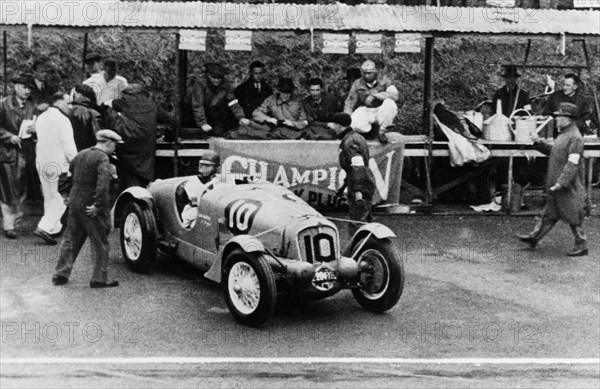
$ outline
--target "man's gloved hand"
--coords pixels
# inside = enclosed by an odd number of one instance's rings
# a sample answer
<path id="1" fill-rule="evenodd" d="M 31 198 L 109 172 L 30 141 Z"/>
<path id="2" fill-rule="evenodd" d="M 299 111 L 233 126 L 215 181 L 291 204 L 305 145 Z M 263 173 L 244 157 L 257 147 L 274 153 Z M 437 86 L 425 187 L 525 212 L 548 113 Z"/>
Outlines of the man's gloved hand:
<path id="1" fill-rule="evenodd" d="M 211 126 L 208 124 L 203 124 L 201 127 L 202 131 L 207 132 L 208 132 L 212 130 L 212 126 Z"/>

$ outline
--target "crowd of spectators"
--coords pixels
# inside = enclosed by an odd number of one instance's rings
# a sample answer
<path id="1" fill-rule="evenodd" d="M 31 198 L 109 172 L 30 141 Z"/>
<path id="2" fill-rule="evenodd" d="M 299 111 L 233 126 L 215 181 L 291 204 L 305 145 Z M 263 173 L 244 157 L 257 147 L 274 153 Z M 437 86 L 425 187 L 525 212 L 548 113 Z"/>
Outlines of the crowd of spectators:
<path id="1" fill-rule="evenodd" d="M 70 165 L 78 153 L 98 146 L 98 133 L 104 130 L 111 130 L 124 140 L 114 154 L 108 156 L 111 161 L 111 175 L 114 187 L 119 182 L 119 190 L 136 185 L 145 186 L 154 179 L 154 160 L 158 122 L 171 123 L 172 115 L 158 108 L 140 83 L 129 83 L 127 79 L 118 74 L 118 63 L 110 58 L 103 61 L 102 54 L 90 53 L 85 57 L 85 67 L 87 74 L 82 82 L 69 90 L 59 91 L 49 80 L 49 74 L 55 69 L 50 58 L 40 57 L 35 60 L 30 71 L 26 71 L 11 79 L 14 93 L 0 100 L 0 207 L 5 238 L 17 239 L 16 225 L 23 214 L 24 203 L 44 203 L 44 214 L 34 233 L 49 244 L 57 244 L 56 237 L 63 231 L 68 209 L 68 191 L 60 191 L 60 185 L 69 182 Z M 102 202 L 98 207 L 110 207 L 110 202 Z"/>

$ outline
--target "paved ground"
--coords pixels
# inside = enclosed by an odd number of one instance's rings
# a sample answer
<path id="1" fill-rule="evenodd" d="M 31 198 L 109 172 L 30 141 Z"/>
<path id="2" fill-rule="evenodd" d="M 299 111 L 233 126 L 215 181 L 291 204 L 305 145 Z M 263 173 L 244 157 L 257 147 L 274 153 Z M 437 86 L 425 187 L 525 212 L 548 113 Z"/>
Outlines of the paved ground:
<path id="1" fill-rule="evenodd" d="M 347 291 L 320 302 L 280 301 L 274 319 L 261 330 L 241 327 L 231 319 L 219 289 L 191 267 L 169 258 L 161 258 L 155 273 L 145 276 L 130 273 L 122 261 L 116 233 L 111 236 L 111 274 L 121 282 L 121 287 L 109 290 L 91 290 L 87 285 L 91 272 L 89 248 L 78 261 L 70 283 L 64 287 L 54 287 L 49 283 L 59 248 L 42 245 L 33 235 L 24 232 L 18 241 L 0 240 L 1 387 L 82 387 L 234 387 L 600 387 L 600 364 L 507 364 L 463 363 L 449 364 L 397 360 L 392 363 L 244 363 L 238 362 L 208 363 L 219 357 L 263 358 L 364 358 L 448 359 L 461 358 L 600 358 L 600 219 L 596 217 L 586 220 L 591 256 L 573 259 L 563 255 L 573 245 L 569 228 L 560 223 L 535 251 L 527 250 L 513 236 L 532 228 L 534 217 L 476 216 L 380 216 L 377 220 L 389 226 L 401 237 L 400 246 L 407 273 L 405 291 L 398 305 L 385 315 L 375 315 L 362 310 Z M 20 364 L 17 358 L 51 358 L 56 364 Z M 117 360 L 81 363 L 56 358 L 125 358 Z M 143 357 L 175 357 L 184 359 L 134 360 Z M 23 228 L 30 228 L 36 221 L 29 217 Z"/>

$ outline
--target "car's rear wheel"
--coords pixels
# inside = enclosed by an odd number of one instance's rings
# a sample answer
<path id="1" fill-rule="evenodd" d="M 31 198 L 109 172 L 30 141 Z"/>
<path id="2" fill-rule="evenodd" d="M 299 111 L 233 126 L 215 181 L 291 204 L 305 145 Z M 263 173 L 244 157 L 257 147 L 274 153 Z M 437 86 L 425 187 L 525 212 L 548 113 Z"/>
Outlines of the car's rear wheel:
<path id="1" fill-rule="evenodd" d="M 352 290 L 355 299 L 362 307 L 370 311 L 377 312 L 384 312 L 394 307 L 400 298 L 403 290 L 404 282 L 404 271 L 402 262 L 393 242 L 387 239 L 378 239 L 371 237 L 363 246 L 357 256 L 357 261 L 360 271 L 360 277 L 359 282 L 362 287 Z"/>
<path id="2" fill-rule="evenodd" d="M 222 277 L 222 288 L 227 305 L 235 320 L 242 324 L 254 327 L 262 326 L 272 315 L 276 304 L 276 286 L 274 274 L 269 264 L 263 255 L 259 254 L 247 253 L 239 249 L 230 253 L 224 261 Z"/>
<path id="3" fill-rule="evenodd" d="M 129 269 L 135 272 L 142 273 L 146 273 L 152 270 L 156 259 L 157 251 L 157 231 L 155 218 L 152 212 L 146 205 L 131 201 L 125 205 L 123 213 L 120 231 L 120 241 L 122 253 Z"/>

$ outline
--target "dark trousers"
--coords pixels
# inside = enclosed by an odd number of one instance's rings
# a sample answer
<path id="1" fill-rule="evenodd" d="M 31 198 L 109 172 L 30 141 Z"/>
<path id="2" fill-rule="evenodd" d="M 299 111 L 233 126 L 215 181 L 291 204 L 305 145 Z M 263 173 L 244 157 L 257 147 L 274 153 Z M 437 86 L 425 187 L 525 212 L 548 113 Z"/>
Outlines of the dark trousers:
<path id="1" fill-rule="evenodd" d="M 110 231 L 110 216 L 108 213 L 98 214 L 95 218 L 90 217 L 85 214 L 85 208 L 81 206 L 71 206 L 69 210 L 67 229 L 64 240 L 61 247 L 59 259 L 55 271 L 57 275 L 67 278 L 70 276 L 76 259 L 80 252 L 88 236 L 90 237 L 94 267 L 91 281 L 107 283 L 107 271 L 109 255 L 108 234 Z"/>
<path id="2" fill-rule="evenodd" d="M 547 216 L 542 216 L 530 234 L 531 237 L 539 241 L 546 235 L 550 232 L 558 220 L 548 218 Z M 587 242 L 584 230 L 582 225 L 570 225 L 574 238 L 575 242 L 574 247 L 575 250 L 579 250 L 587 248 Z"/>
<path id="3" fill-rule="evenodd" d="M 348 188 L 348 196 L 349 218 L 354 221 L 361 222 L 359 223 L 349 223 L 349 232 L 351 238 L 362 224 L 372 222 L 371 205 L 371 199 L 364 198 L 360 200 L 355 199 L 354 191 Z"/>
<path id="4" fill-rule="evenodd" d="M 41 190 L 41 185 L 36 166 L 36 143 L 32 138 L 22 140 L 22 146 L 23 154 L 25 157 L 26 163 L 27 197 L 27 201 L 43 201 L 43 196 Z"/>

